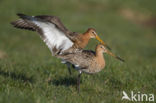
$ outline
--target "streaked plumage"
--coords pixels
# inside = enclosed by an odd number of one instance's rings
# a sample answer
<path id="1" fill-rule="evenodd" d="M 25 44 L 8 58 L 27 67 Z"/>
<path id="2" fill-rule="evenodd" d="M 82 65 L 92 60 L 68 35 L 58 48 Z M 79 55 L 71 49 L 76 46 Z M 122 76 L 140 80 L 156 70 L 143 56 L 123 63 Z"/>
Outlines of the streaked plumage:
<path id="1" fill-rule="evenodd" d="M 96 73 L 102 70 L 103 68 L 104 70 L 105 64 L 105 60 L 103 56 L 103 53 L 106 53 L 122 61 L 124 61 L 124 60 L 117 56 L 116 56 L 108 50 L 101 44 L 97 45 L 97 46 L 95 51 L 97 52 L 86 50 L 84 50 L 80 52 L 70 53 L 65 53 L 57 56 L 62 59 L 63 59 L 68 62 L 74 65 L 76 70 L 78 70 L 80 74 L 79 73 L 78 80 L 78 89 L 79 87 L 79 79 L 80 75 L 82 72 L 90 74 Z"/>
<path id="2" fill-rule="evenodd" d="M 44 41 L 50 50 L 53 56 L 56 55 L 63 53 L 61 52 L 66 52 L 70 53 L 74 52 L 81 51 L 81 49 L 85 48 L 91 38 L 95 38 L 100 41 L 104 45 L 108 47 L 106 48 L 109 48 L 99 37 L 96 32 L 95 29 L 91 28 L 90 28 L 84 33 L 83 34 L 79 33 L 72 32 L 70 31 L 66 28 L 58 17 L 54 16 L 40 15 L 42 16 L 29 16 L 22 14 L 16 14 L 22 19 L 19 19 L 13 22 L 11 22 L 12 25 L 17 28 L 30 30 L 33 31 L 37 31 L 42 40 Z M 65 61 L 62 62 L 68 65 L 67 66 L 69 71 L 70 73 L 70 64 Z"/>

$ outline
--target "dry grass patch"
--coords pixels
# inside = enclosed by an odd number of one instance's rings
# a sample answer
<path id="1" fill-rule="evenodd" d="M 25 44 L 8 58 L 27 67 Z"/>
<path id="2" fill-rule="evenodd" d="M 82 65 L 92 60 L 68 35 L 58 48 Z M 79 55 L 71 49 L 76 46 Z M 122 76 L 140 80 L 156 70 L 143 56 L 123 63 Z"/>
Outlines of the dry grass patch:
<path id="1" fill-rule="evenodd" d="M 120 12 L 121 15 L 125 18 L 137 24 L 139 24 L 150 27 L 156 27 L 156 17 L 154 17 L 150 14 L 146 14 L 136 11 L 135 11 L 131 9 L 121 9 Z"/>
<path id="2" fill-rule="evenodd" d="M 5 52 L 1 50 L 0 51 L 0 59 L 6 58 L 7 56 L 6 52 Z"/>

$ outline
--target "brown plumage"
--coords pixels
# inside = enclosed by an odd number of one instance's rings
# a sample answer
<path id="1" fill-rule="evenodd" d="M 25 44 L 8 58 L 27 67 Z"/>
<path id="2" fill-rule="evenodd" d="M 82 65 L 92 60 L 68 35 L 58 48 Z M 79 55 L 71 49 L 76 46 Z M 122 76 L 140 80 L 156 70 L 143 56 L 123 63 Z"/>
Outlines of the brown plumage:
<path id="1" fill-rule="evenodd" d="M 95 50 L 95 53 L 94 51 L 84 50 L 80 52 L 72 53 L 65 53 L 57 56 L 62 59 L 63 59 L 68 62 L 74 65 L 76 70 L 80 71 L 79 72 L 78 79 L 78 91 L 79 89 L 79 82 L 80 76 L 82 72 L 90 74 L 96 73 L 102 70 L 103 68 L 104 70 L 105 64 L 105 60 L 103 56 L 103 53 L 106 53 L 122 61 L 124 61 L 124 60 L 117 56 L 116 56 L 108 50 L 101 44 L 97 45 L 97 46 Z"/>
<path id="2" fill-rule="evenodd" d="M 16 14 L 21 18 L 15 21 L 11 22 L 12 25 L 17 28 L 29 30 L 33 31 L 37 31 L 41 38 L 46 44 L 52 53 L 52 55 L 56 55 L 60 54 L 64 52 L 68 52 L 73 53 L 71 52 L 76 52 L 86 47 L 86 46 L 91 38 L 95 38 L 101 42 L 101 43 L 109 48 L 99 37 L 96 32 L 95 29 L 91 28 L 90 28 L 84 33 L 80 33 L 72 32 L 66 28 L 58 17 L 54 16 L 43 15 L 39 16 L 29 16 L 22 14 Z M 63 62 L 68 64 L 68 68 L 70 72 L 70 67 L 69 63 L 65 62 Z"/>
<path id="3" fill-rule="evenodd" d="M 50 24 L 54 25 L 56 30 L 57 29 L 60 33 L 61 31 L 65 37 L 66 36 L 72 43 L 73 41 L 73 45 L 69 46 L 66 50 L 70 48 L 72 51 L 77 49 L 81 49 L 85 48 L 91 38 L 95 38 L 101 42 L 102 43 L 109 48 L 98 36 L 94 28 L 89 28 L 86 32 L 81 34 L 81 33 L 72 32 L 67 29 L 63 24 L 59 18 L 55 16 L 49 16 L 45 15 L 37 16 L 29 16 L 22 14 L 16 14 L 22 19 L 20 19 L 16 21 L 11 22 L 12 25 L 17 28 L 30 30 L 35 31 L 37 31 L 42 39 L 42 40 L 46 42 L 45 40 L 49 39 L 49 43 L 51 38 L 48 38 L 45 31 L 43 26 L 40 26 L 40 24 L 42 25 L 43 23 L 47 25 L 51 29 L 51 25 Z M 60 46 L 53 46 L 49 45 L 49 48 L 54 55 L 59 52 L 59 53 L 64 51 L 66 51 L 62 49 L 64 45 L 64 43 L 60 44 L 58 45 Z M 49 35 L 56 35 L 51 31 L 51 34 Z M 55 48 L 55 51 L 53 51 L 53 48 Z M 54 40 L 56 39 L 57 41 L 57 38 L 54 38 Z M 68 45 L 67 43 L 66 45 Z"/>

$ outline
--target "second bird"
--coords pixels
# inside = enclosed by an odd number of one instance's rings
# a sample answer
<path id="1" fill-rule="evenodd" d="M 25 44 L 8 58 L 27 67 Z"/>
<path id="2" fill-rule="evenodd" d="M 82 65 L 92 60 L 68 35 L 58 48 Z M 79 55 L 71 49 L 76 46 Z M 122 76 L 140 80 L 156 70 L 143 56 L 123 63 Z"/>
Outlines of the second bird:
<path id="1" fill-rule="evenodd" d="M 79 73 L 77 81 L 77 87 L 79 92 L 80 78 L 82 72 L 90 74 L 93 74 L 98 72 L 102 70 L 103 68 L 104 70 L 105 64 L 106 66 L 105 60 L 103 56 L 103 53 L 106 53 L 116 58 L 117 59 L 118 59 L 123 62 L 125 61 L 119 57 L 115 55 L 104 47 L 104 45 L 100 44 L 98 46 L 97 44 L 97 48 L 96 46 L 95 52 L 90 50 L 84 50 L 80 52 L 70 53 L 66 53 L 59 55 L 58 56 L 58 57 L 67 61 L 68 62 L 69 62 L 75 66 L 75 69 L 79 71 Z"/>

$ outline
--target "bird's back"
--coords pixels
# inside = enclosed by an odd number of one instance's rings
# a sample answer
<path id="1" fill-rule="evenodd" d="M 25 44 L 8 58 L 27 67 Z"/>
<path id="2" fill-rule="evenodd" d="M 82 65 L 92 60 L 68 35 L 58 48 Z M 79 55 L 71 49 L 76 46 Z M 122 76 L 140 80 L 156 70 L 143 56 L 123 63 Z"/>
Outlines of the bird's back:
<path id="1" fill-rule="evenodd" d="M 68 53 L 62 54 L 58 56 L 60 58 L 71 63 L 71 64 L 75 65 L 76 68 L 82 69 L 83 72 L 90 73 L 94 73 L 99 71 L 98 62 L 96 60 L 96 56 L 94 51 L 88 50 L 83 50 L 83 51 L 72 53 Z"/>

